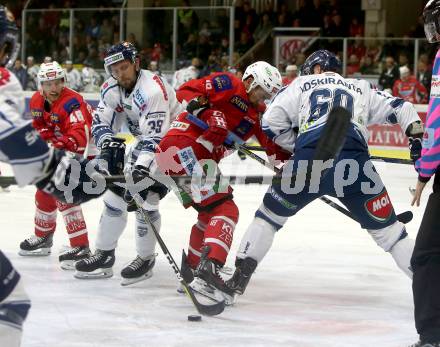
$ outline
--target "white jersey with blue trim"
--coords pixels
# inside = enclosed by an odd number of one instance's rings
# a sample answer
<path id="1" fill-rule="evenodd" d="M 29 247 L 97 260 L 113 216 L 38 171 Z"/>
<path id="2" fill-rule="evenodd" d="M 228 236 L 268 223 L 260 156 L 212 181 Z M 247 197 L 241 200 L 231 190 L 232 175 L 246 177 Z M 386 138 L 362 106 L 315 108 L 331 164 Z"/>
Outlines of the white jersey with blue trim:
<path id="1" fill-rule="evenodd" d="M 125 90 L 119 86 L 116 80 L 112 76 L 101 86 L 101 95 L 99 104 L 94 114 L 94 120 L 92 128 L 92 134 L 99 148 L 102 144 L 103 140 L 112 136 L 120 130 L 122 124 L 126 123 L 132 135 L 136 137 L 140 136 L 161 137 L 167 132 L 170 124 L 176 117 L 180 113 L 185 111 L 177 100 L 175 92 L 165 80 L 147 70 L 141 70 L 138 77 L 136 84 L 131 93 L 127 94 Z"/>
<path id="2" fill-rule="evenodd" d="M 282 89 L 273 99 L 262 118 L 262 127 L 266 134 L 276 143 L 285 149 L 293 152 L 295 143 L 303 145 L 316 141 L 327 119 L 329 113 L 333 107 L 340 106 L 347 108 L 352 115 L 351 121 L 354 126 L 354 134 L 362 141 L 368 142 L 368 131 L 367 126 L 374 124 L 400 124 L 404 132 L 411 123 L 420 119 L 412 104 L 396 98 L 385 92 L 378 91 L 372 88 L 368 81 L 355 79 L 347 79 L 334 72 L 326 72 L 321 74 L 302 76 L 298 77 L 288 86 Z M 297 135 L 294 129 L 299 130 Z"/>
<path id="3" fill-rule="evenodd" d="M 136 83 L 131 93 L 127 93 L 117 82 L 112 76 L 105 82 L 101 88 L 101 95 L 99 104 L 94 113 L 92 129 L 92 134 L 98 147 L 100 147 L 105 139 L 110 137 L 120 131 L 122 125 L 125 123 L 132 135 L 136 137 L 137 143 L 141 142 L 145 142 L 145 151 L 151 152 L 152 148 L 147 142 L 151 141 L 158 143 L 168 130 L 171 124 L 176 118 L 178 114 L 184 111 L 182 105 L 178 102 L 175 92 L 165 79 L 146 70 L 141 70 Z"/>
<path id="4" fill-rule="evenodd" d="M 30 120 L 24 119 L 23 115 L 25 108 L 25 102 L 23 90 L 18 80 L 14 74 L 5 68 L 0 68 L 0 161 L 9 163 L 12 167 L 17 183 L 21 186 L 36 182 L 44 173 L 44 169 L 48 163 L 51 151 L 47 145 L 38 135 L 35 129 L 32 128 Z"/>

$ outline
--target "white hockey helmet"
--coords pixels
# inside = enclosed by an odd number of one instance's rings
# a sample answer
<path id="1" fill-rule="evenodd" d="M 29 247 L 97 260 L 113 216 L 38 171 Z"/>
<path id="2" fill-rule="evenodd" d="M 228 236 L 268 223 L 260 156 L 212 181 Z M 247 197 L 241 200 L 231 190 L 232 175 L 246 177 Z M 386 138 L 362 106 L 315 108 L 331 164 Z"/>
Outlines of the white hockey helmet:
<path id="1" fill-rule="evenodd" d="M 66 75 L 64 70 L 60 65 L 58 62 L 54 61 L 52 62 L 46 63 L 42 63 L 38 72 L 38 81 L 40 84 L 45 81 L 57 80 L 58 79 L 64 79 L 66 82 Z"/>
<path id="2" fill-rule="evenodd" d="M 282 80 L 281 75 L 277 68 L 263 61 L 258 61 L 248 66 L 245 71 L 241 80 L 245 81 L 248 77 L 252 76 L 253 80 L 248 89 L 247 92 L 251 91 L 255 87 L 259 86 L 272 97 L 282 88 Z"/>

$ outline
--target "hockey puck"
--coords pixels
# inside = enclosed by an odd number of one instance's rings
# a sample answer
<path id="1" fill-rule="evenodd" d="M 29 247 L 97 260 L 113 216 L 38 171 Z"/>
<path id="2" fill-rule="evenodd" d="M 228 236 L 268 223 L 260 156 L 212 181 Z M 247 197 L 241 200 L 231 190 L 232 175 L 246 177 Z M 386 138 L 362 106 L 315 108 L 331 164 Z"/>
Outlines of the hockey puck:
<path id="1" fill-rule="evenodd" d="M 197 322 L 202 320 L 202 319 L 201 315 L 188 315 L 188 321 Z"/>

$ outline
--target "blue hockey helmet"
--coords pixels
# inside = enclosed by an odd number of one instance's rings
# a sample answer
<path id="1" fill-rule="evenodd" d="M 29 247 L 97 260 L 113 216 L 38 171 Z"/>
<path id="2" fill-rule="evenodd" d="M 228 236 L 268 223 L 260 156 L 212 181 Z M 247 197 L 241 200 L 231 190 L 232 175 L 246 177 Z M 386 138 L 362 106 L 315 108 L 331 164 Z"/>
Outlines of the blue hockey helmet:
<path id="1" fill-rule="evenodd" d="M 423 11 L 424 27 L 425 34 L 427 39 L 430 43 L 439 42 L 440 40 L 440 0 L 430 0 L 426 5 Z"/>
<path id="2" fill-rule="evenodd" d="M 306 60 L 303 65 L 301 69 L 301 75 L 309 75 L 313 74 L 313 70 L 314 66 L 319 65 L 323 71 L 331 71 L 335 72 L 340 73 L 342 69 L 342 65 L 340 61 L 335 54 L 327 50 L 318 50 L 310 55 Z"/>
<path id="3" fill-rule="evenodd" d="M 124 42 L 119 43 L 112 46 L 106 51 L 104 61 L 104 66 L 107 73 L 111 76 L 111 71 L 110 66 L 120 61 L 124 60 L 128 60 L 135 64 L 137 56 L 138 58 L 138 53 L 135 47 L 132 43 L 124 41 Z"/>
<path id="4" fill-rule="evenodd" d="M 4 6 L 0 5 L 0 53 L 3 49 L 3 56 L 0 57 L 0 66 L 4 66 L 8 68 L 12 67 L 14 62 L 17 57 L 20 47 L 18 40 L 19 31 L 15 23 L 14 17 L 10 11 Z"/>

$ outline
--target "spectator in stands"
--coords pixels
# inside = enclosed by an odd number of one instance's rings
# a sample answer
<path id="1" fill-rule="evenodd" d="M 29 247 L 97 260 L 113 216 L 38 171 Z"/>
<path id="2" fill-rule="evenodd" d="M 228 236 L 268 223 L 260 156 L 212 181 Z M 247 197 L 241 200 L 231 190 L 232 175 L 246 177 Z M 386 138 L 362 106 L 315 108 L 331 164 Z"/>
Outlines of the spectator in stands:
<path id="1" fill-rule="evenodd" d="M 404 100 L 415 104 L 420 103 L 427 103 L 428 96 L 426 88 L 417 80 L 415 76 L 411 75 L 408 67 L 406 66 L 399 67 L 400 77 L 394 84 L 393 89 L 393 95 L 400 98 L 404 99 Z"/>
<path id="2" fill-rule="evenodd" d="M 353 54 L 357 56 L 359 62 L 365 55 L 366 53 L 366 48 L 364 44 L 364 40 L 359 36 L 356 36 L 356 39 L 352 41 L 350 39 L 351 44 L 349 45 L 347 50 L 347 54 L 349 57 Z"/>
<path id="3" fill-rule="evenodd" d="M 326 37 L 332 37 L 336 36 L 335 34 L 334 27 L 334 23 L 330 15 L 329 14 L 325 14 L 323 17 L 323 24 L 321 28 L 321 36 Z"/>
<path id="4" fill-rule="evenodd" d="M 85 30 L 85 34 L 95 39 L 98 39 L 100 35 L 100 26 L 95 17 L 92 17 L 91 16 L 89 25 L 86 26 Z"/>
<path id="5" fill-rule="evenodd" d="M 399 67 L 401 67 L 405 66 L 409 68 L 409 60 L 408 56 L 406 52 L 400 52 L 398 56 L 398 63 Z"/>
<path id="6" fill-rule="evenodd" d="M 82 89 L 82 82 L 81 73 L 76 69 L 75 69 L 71 60 L 66 60 L 65 62 L 66 74 L 67 84 L 66 82 L 67 87 L 68 87 L 76 91 L 81 91 Z"/>
<path id="7" fill-rule="evenodd" d="M 77 52 L 76 51 L 74 52 L 78 55 L 74 58 L 74 63 L 77 64 L 83 64 L 87 56 L 85 50 L 81 50 Z"/>
<path id="8" fill-rule="evenodd" d="M 43 60 L 43 63 L 49 63 L 53 61 L 52 57 L 50 56 L 45 56 Z"/>
<path id="9" fill-rule="evenodd" d="M 223 70 L 220 64 L 217 56 L 213 54 L 210 54 L 208 58 L 207 62 L 204 67 L 201 71 L 199 77 L 200 78 L 208 75 L 215 72 L 219 72 Z"/>
<path id="10" fill-rule="evenodd" d="M 245 20 L 245 22 L 241 24 L 247 24 L 251 33 L 254 31 L 258 23 L 258 16 L 255 9 L 253 8 L 252 7 L 250 1 L 246 0 L 243 3 L 243 17 Z"/>
<path id="11" fill-rule="evenodd" d="M 181 7 L 188 7 L 183 9 L 179 9 L 177 14 L 178 16 L 178 26 L 179 42 L 183 42 L 187 38 L 189 34 L 193 34 L 197 33 L 198 25 L 198 17 L 196 13 L 193 9 L 189 8 L 191 6 L 189 0 L 182 0 Z"/>
<path id="12" fill-rule="evenodd" d="M 346 71 L 347 75 L 352 75 L 358 73 L 360 69 L 360 60 L 357 56 L 356 54 L 351 54 L 349 57 L 347 65 L 347 69 Z"/>
<path id="13" fill-rule="evenodd" d="M 182 56 L 183 58 L 188 60 L 197 55 L 197 38 L 195 34 L 189 34 L 187 39 L 182 48 Z"/>
<path id="14" fill-rule="evenodd" d="M 364 75 L 372 75 L 377 73 L 376 69 L 374 65 L 373 60 L 370 56 L 366 55 L 367 56 L 362 57 L 360 63 L 360 67 L 359 72 Z"/>
<path id="15" fill-rule="evenodd" d="M 274 2 L 272 1 L 266 1 L 263 6 L 263 10 L 261 14 L 262 17 L 265 13 L 266 14 L 269 16 L 269 20 L 272 24 L 272 25 L 274 24 L 276 19 L 276 15 L 274 11 Z"/>
<path id="16" fill-rule="evenodd" d="M 209 25 L 209 21 L 205 20 L 202 22 L 202 26 L 200 31 L 199 32 L 199 37 L 204 36 L 209 40 L 211 37 L 211 33 Z"/>
<path id="17" fill-rule="evenodd" d="M 426 63 L 426 62 L 421 59 L 420 58 L 418 64 L 417 68 L 417 72 L 416 76 L 418 81 L 426 88 L 428 95 L 430 94 L 431 84 L 432 72 L 433 71 L 429 69 L 427 64 Z"/>
<path id="18" fill-rule="evenodd" d="M 20 58 L 17 58 L 15 61 L 14 65 L 11 70 L 15 75 L 19 81 L 24 90 L 25 89 L 27 85 L 27 81 L 28 77 L 27 76 L 27 72 L 22 63 Z"/>
<path id="19" fill-rule="evenodd" d="M 102 65 L 102 59 L 100 59 L 98 52 L 99 51 L 95 48 L 91 48 L 88 55 L 84 61 L 83 64 L 86 65 L 91 66 L 89 67 L 100 68 Z"/>
<path id="20" fill-rule="evenodd" d="M 222 56 L 225 55 L 229 55 L 229 39 L 226 37 L 222 37 L 221 42 L 220 48 L 220 52 Z"/>
<path id="21" fill-rule="evenodd" d="M 149 65 L 148 66 L 148 70 L 149 70 L 154 74 L 160 76 L 162 76 L 162 74 L 159 68 L 159 63 L 156 61 L 150 61 Z"/>
<path id="22" fill-rule="evenodd" d="M 379 87 L 383 90 L 385 90 L 391 93 L 392 93 L 392 89 L 394 85 L 394 83 L 399 77 L 399 71 L 397 65 L 396 65 L 393 57 L 391 56 L 387 56 L 385 60 L 385 67 L 382 72 L 379 78 L 378 83 Z"/>
<path id="23" fill-rule="evenodd" d="M 27 67 L 26 65 L 27 71 L 27 87 L 24 89 L 34 91 L 38 89 L 38 82 L 37 77 L 39 69 L 39 66 L 35 64 L 35 61 L 33 56 L 28 56 L 27 59 Z"/>
<path id="24" fill-rule="evenodd" d="M 360 37 L 364 36 L 364 27 L 363 25 L 359 23 L 359 19 L 356 17 L 352 17 L 349 27 L 349 36 L 352 37 Z"/>
<path id="25" fill-rule="evenodd" d="M 334 23 L 334 28 L 335 36 L 338 37 L 346 37 L 347 35 L 347 31 L 343 23 L 343 20 L 341 14 L 337 12 L 333 15 L 332 19 Z"/>
<path id="26" fill-rule="evenodd" d="M 297 76 L 298 69 L 296 65 L 288 65 L 286 68 L 285 73 L 286 71 L 286 75 L 282 80 L 283 86 L 286 86 L 290 84 Z"/>
<path id="27" fill-rule="evenodd" d="M 269 14 L 268 13 L 264 13 L 261 18 L 260 22 L 255 30 L 254 35 L 254 41 L 257 42 L 263 38 L 269 33 L 272 31 L 273 26 L 270 20 Z"/>
<path id="28" fill-rule="evenodd" d="M 237 42 L 236 47 L 236 51 L 240 56 L 244 54 L 252 47 L 252 43 L 250 42 L 248 34 L 245 32 L 241 32 L 240 36 L 240 40 Z"/>
<path id="29" fill-rule="evenodd" d="M 212 47 L 210 43 L 208 38 L 205 36 L 200 36 L 199 38 L 197 50 L 197 55 L 202 61 L 206 61 L 208 58 L 212 50 Z"/>
<path id="30" fill-rule="evenodd" d="M 139 42 L 138 42 L 134 33 L 129 33 L 127 37 L 127 41 L 133 44 L 138 52 L 139 52 L 141 48 Z"/>
<path id="31" fill-rule="evenodd" d="M 104 43 L 112 44 L 110 43 L 112 43 L 114 28 L 112 24 L 108 18 L 104 18 L 101 26 L 100 35 L 100 39 L 102 39 Z"/>

